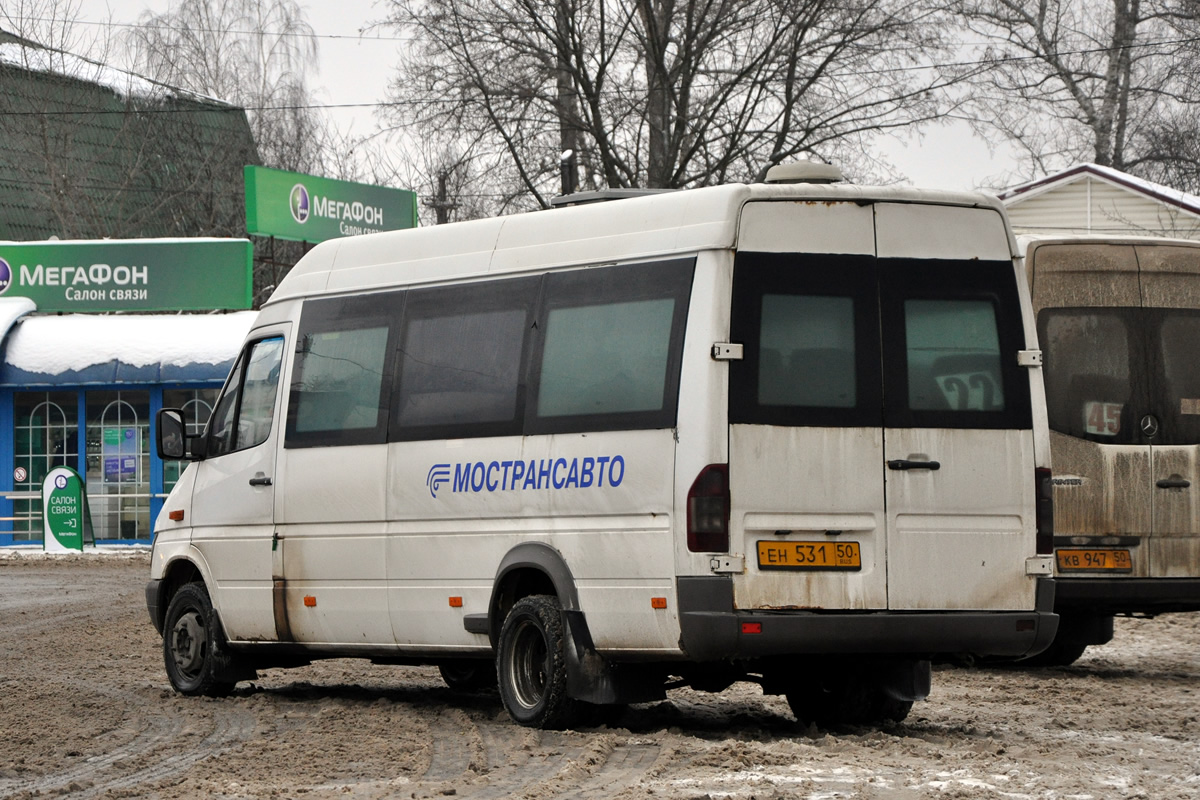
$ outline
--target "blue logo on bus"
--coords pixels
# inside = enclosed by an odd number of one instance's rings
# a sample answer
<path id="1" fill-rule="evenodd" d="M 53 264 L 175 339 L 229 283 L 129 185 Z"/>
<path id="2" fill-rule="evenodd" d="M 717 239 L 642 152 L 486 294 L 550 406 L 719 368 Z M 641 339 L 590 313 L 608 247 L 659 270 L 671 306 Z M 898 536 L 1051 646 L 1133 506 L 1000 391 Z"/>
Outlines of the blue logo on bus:
<path id="1" fill-rule="evenodd" d="M 445 483 L 449 481 L 451 476 L 450 470 L 451 464 L 435 464 L 429 471 L 427 478 L 427 487 L 429 488 L 431 496 L 436 499 L 439 488 Z"/>
<path id="2" fill-rule="evenodd" d="M 8 262 L 4 259 L 0 257 L 0 294 L 4 294 L 12 283 L 13 276 L 13 272 Z"/>
<path id="3" fill-rule="evenodd" d="M 432 497 L 436 499 L 441 488 L 449 482 L 451 493 L 474 493 L 535 490 L 594 489 L 620 486 L 626 475 L 626 462 L 622 455 L 565 459 L 560 458 L 521 460 L 460 462 L 456 464 L 442 463 L 433 465 L 427 474 L 427 486 Z"/>

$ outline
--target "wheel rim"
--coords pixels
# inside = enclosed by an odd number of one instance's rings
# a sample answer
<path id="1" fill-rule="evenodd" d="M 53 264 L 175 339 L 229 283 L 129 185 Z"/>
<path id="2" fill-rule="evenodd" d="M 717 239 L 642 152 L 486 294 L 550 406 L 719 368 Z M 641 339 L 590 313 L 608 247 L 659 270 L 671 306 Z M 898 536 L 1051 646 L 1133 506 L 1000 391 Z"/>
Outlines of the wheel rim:
<path id="1" fill-rule="evenodd" d="M 548 665 L 548 651 L 541 628 L 529 620 L 524 620 L 514 633 L 514 639 L 512 663 L 512 687 L 517 701 L 524 708 L 531 709 L 538 705 L 544 697 L 547 683 Z"/>
<path id="2" fill-rule="evenodd" d="M 207 654 L 207 636 L 203 620 L 198 610 L 190 610 L 179 617 L 171 632 L 171 652 L 176 666 L 181 675 L 189 679 L 195 678 L 202 670 Z"/>

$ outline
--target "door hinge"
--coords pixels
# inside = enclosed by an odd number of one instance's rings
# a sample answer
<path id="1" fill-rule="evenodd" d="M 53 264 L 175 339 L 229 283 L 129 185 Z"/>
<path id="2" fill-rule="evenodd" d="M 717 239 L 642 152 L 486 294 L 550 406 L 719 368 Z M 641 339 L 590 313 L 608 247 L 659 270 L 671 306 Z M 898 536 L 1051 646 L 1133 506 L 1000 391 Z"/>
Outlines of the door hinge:
<path id="1" fill-rule="evenodd" d="M 1030 350 L 1022 350 L 1018 351 L 1018 365 L 1026 367 L 1041 367 L 1043 364 L 1043 355 L 1041 349 L 1032 349 Z"/>
<path id="2" fill-rule="evenodd" d="M 1042 575 L 1051 575 L 1053 571 L 1054 557 L 1047 555 L 1042 556 L 1028 557 L 1025 563 L 1025 574 L 1033 576 Z"/>
<path id="3" fill-rule="evenodd" d="M 737 343 L 718 343 L 713 343 L 711 353 L 713 359 L 720 361 L 742 360 L 744 356 L 744 348 L 743 344 Z"/>
<path id="4" fill-rule="evenodd" d="M 740 574 L 744 572 L 744 557 L 740 555 L 721 555 L 713 557 L 710 561 L 710 566 L 713 573 L 720 574 Z"/>

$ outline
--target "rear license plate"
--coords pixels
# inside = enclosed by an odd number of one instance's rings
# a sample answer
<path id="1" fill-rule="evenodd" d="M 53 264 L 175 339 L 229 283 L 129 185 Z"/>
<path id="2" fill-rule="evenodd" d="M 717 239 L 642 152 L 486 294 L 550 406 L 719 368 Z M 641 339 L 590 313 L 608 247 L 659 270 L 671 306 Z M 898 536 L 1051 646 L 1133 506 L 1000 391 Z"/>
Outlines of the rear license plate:
<path id="1" fill-rule="evenodd" d="M 858 542 L 803 542 L 771 541 L 757 541 L 758 566 L 763 570 L 861 570 L 860 546 Z"/>
<path id="2" fill-rule="evenodd" d="M 1130 551 L 1126 549 L 1061 549 L 1056 551 L 1057 562 L 1060 571 L 1083 571 L 1128 572 L 1132 571 L 1132 563 Z"/>

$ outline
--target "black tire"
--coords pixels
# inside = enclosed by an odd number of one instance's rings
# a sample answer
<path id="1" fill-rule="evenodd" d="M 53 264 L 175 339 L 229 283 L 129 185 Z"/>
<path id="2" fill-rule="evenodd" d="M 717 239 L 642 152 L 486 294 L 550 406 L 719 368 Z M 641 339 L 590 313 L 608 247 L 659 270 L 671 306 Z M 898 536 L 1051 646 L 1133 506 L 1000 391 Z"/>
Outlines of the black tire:
<path id="1" fill-rule="evenodd" d="M 1082 656 L 1088 645 L 1084 643 L 1073 642 L 1060 638 L 1056 638 L 1047 649 L 1036 655 L 1014 663 L 1020 667 L 1063 667 L 1071 665 Z"/>
<path id="2" fill-rule="evenodd" d="M 840 680 L 835 678 L 827 680 L 824 685 L 810 685 L 789 691 L 785 694 L 788 703 L 798 722 L 804 725 L 813 724 L 825 728 L 840 724 L 864 725 L 875 724 L 888 721 L 901 722 L 907 717 L 913 705 L 912 701 L 895 699 L 886 689 L 863 678 L 858 680 Z"/>
<path id="3" fill-rule="evenodd" d="M 231 671 L 232 661 L 224 651 L 224 637 L 220 624 L 205 587 L 199 583 L 189 583 L 180 588 L 168 606 L 164 624 L 163 649 L 166 671 L 174 690 L 185 695 L 200 695 L 214 697 L 227 696 L 237 683 L 223 677 Z"/>
<path id="4" fill-rule="evenodd" d="M 497 684 L 497 678 L 495 664 L 489 660 L 467 659 L 462 659 L 438 665 L 442 678 L 450 689 L 460 692 L 475 692 L 495 688 Z"/>
<path id="5" fill-rule="evenodd" d="M 562 608 L 556 596 L 535 595 L 518 600 L 508 614 L 501 629 L 497 659 L 497 670 L 500 694 L 505 707 L 514 721 L 528 727 L 551 729 L 566 727 L 576 715 L 576 703 L 567 693 L 567 669 Z"/>

